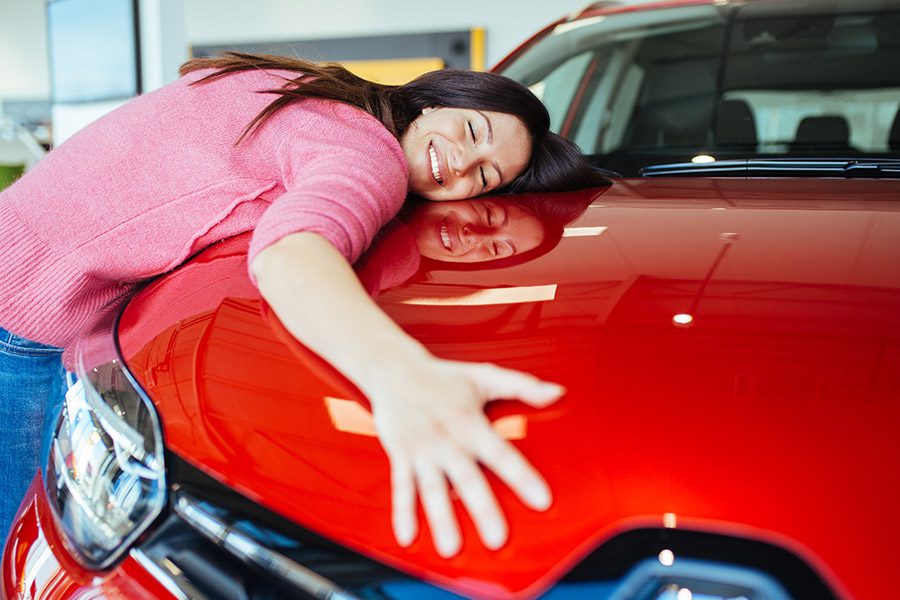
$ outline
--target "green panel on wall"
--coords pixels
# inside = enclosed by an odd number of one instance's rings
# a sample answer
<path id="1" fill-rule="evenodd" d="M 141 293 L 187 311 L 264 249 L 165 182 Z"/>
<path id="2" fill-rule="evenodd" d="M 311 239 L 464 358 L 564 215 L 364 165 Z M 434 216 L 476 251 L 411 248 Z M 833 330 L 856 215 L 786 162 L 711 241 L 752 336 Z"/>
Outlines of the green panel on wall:
<path id="1" fill-rule="evenodd" d="M 24 173 L 24 165 L 0 165 L 0 190 L 4 189 Z"/>

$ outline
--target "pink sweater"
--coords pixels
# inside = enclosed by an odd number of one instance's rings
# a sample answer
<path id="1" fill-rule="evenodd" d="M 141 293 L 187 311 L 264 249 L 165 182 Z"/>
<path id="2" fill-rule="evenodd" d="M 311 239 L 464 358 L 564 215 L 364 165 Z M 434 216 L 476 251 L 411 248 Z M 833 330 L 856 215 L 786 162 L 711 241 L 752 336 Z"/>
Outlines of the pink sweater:
<path id="1" fill-rule="evenodd" d="M 284 81 L 274 73 L 244 72 L 193 87 L 187 85 L 209 72 L 195 72 L 161 89 L 142 96 L 95 122 L 61 145 L 0 196 L 0 326 L 35 341 L 65 347 L 96 310 L 130 292 L 138 282 L 176 267 L 193 253 L 225 237 L 252 230 L 249 263 L 264 248 L 291 233 L 310 230 L 326 237 L 351 262 L 368 247 L 379 228 L 397 213 L 407 193 L 408 167 L 399 143 L 372 115 L 342 103 L 311 99 L 282 110 L 237 146 L 233 145 L 243 129 L 275 96 L 256 91 L 280 87 Z"/>

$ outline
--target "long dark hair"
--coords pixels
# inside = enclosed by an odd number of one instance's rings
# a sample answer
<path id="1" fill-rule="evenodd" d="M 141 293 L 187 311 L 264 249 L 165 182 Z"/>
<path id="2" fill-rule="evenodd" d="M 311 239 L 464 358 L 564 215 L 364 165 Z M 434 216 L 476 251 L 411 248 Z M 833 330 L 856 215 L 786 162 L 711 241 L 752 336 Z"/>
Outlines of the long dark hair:
<path id="1" fill-rule="evenodd" d="M 310 98 L 335 100 L 353 105 L 373 115 L 398 139 L 426 107 L 436 106 L 483 110 L 514 115 L 524 123 L 532 139 L 532 159 L 526 170 L 506 187 L 506 192 L 543 191 L 563 191 L 604 185 L 609 182 L 588 164 L 574 144 L 549 131 L 550 119 L 546 108 L 536 96 L 523 85 L 497 74 L 454 69 L 429 72 L 408 83 L 397 86 L 380 84 L 360 78 L 337 64 L 320 64 L 293 57 L 228 52 L 219 57 L 192 59 L 181 66 L 181 76 L 200 69 L 213 68 L 214 72 L 198 80 L 195 84 L 205 83 L 236 72 L 251 70 L 277 70 L 298 72 L 297 77 L 287 79 L 282 87 L 259 91 L 278 96 L 247 125 L 236 143 L 250 135 L 276 112 L 291 104 Z"/>

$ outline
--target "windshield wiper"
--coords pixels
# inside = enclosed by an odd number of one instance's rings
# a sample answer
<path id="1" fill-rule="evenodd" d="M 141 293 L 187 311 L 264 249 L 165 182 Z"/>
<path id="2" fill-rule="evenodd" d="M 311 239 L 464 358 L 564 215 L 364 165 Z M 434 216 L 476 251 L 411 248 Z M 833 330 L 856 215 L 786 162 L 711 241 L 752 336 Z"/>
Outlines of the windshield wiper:
<path id="1" fill-rule="evenodd" d="M 709 163 L 674 163 L 646 166 L 640 172 L 643 177 L 678 176 L 734 177 L 832 177 L 855 178 L 900 178 L 900 159 L 877 158 L 805 159 L 788 158 L 784 159 L 754 159 L 721 160 Z"/>

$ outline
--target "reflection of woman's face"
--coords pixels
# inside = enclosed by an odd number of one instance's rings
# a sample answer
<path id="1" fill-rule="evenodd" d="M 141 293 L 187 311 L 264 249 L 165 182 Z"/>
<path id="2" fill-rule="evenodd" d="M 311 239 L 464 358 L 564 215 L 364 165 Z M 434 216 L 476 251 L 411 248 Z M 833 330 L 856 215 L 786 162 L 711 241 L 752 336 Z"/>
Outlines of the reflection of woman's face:
<path id="1" fill-rule="evenodd" d="M 504 199 L 486 198 L 487 199 L 423 203 L 414 212 L 407 223 L 415 238 L 421 255 L 437 261 L 470 263 L 487 261 L 510 257 L 533 249 L 540 245 L 544 238 L 544 227 L 539 219 L 513 202 Z"/>

